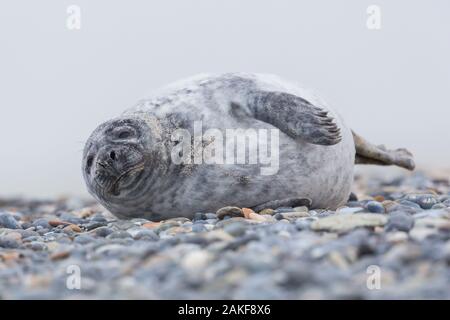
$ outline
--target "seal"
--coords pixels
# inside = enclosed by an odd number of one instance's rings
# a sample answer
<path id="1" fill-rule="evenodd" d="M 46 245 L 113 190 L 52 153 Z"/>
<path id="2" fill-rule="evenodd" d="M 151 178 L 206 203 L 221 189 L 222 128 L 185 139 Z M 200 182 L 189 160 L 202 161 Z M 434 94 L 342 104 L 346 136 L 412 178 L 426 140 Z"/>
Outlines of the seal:
<path id="1" fill-rule="evenodd" d="M 192 218 L 195 212 L 214 212 L 222 207 L 231 205 L 252 208 L 257 211 L 267 208 L 305 205 L 311 208 L 336 208 L 347 201 L 353 181 L 354 164 L 396 165 L 411 170 L 415 167 L 411 153 L 405 149 L 389 150 L 382 146 L 375 146 L 353 132 L 345 123 L 339 114 L 318 97 L 295 83 L 287 82 L 274 75 L 229 73 L 217 75 L 199 75 L 168 86 L 154 93 L 150 98 L 142 100 L 119 116 L 98 126 L 87 140 L 83 154 L 82 171 L 89 192 L 108 210 L 120 218 L 142 217 L 155 221 L 181 216 Z"/>

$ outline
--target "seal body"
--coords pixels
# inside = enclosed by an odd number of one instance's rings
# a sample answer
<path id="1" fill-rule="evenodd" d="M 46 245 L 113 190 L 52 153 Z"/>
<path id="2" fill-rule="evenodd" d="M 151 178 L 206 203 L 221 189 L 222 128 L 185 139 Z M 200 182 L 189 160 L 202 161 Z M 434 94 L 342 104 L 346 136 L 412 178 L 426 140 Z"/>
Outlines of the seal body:
<path id="1" fill-rule="evenodd" d="M 220 75 L 201 75 L 173 84 L 154 93 L 151 97 L 140 101 L 122 115 L 99 126 L 89 138 L 84 151 L 83 172 L 88 189 L 98 201 L 114 214 L 123 218 L 142 217 L 152 220 L 158 220 L 181 216 L 192 217 L 195 212 L 213 212 L 224 206 L 254 207 L 272 200 L 292 198 L 309 198 L 313 208 L 335 208 L 347 201 L 352 183 L 355 158 L 355 145 L 352 133 L 338 114 L 312 93 L 295 84 L 271 75 L 233 73 Z M 234 132 L 237 140 L 243 135 L 247 137 L 244 151 L 227 137 L 227 130 Z M 260 151 L 265 148 L 269 151 L 263 162 Z M 243 151 L 247 157 L 245 163 L 237 160 Z M 188 141 L 192 147 L 192 152 L 188 154 L 185 147 Z M 249 142 L 255 136 L 257 141 Z M 219 162 L 223 154 L 223 163 Z M 257 155 L 251 161 L 251 155 Z"/>

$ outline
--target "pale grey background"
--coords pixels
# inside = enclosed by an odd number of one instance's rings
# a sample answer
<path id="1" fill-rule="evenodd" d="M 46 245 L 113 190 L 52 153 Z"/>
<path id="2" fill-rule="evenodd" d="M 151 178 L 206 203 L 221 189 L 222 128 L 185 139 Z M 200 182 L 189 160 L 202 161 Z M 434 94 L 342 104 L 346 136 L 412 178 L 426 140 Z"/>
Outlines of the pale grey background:
<path id="1" fill-rule="evenodd" d="M 0 195 L 52 196 L 63 194 L 86 194 L 80 171 L 81 152 L 85 139 L 99 123 L 117 115 L 153 89 L 180 78 L 203 72 L 245 71 L 274 73 L 286 78 L 296 80 L 314 89 L 339 110 L 354 129 L 374 142 L 396 147 L 405 146 L 414 151 L 418 163 L 429 168 L 447 167 L 450 159 L 450 143 L 448 138 L 450 79 L 450 1 L 437 1 L 333 1 L 225 0 L 131 1 L 81 0 L 27 1 L 9 0 L 0 3 L 0 134 L 1 140 Z M 66 27 L 66 7 L 71 4 L 80 5 L 82 12 L 82 26 L 80 31 L 69 31 Z M 366 10 L 369 4 L 381 5 L 382 13 L 382 29 L 374 32 L 366 28 Z"/>

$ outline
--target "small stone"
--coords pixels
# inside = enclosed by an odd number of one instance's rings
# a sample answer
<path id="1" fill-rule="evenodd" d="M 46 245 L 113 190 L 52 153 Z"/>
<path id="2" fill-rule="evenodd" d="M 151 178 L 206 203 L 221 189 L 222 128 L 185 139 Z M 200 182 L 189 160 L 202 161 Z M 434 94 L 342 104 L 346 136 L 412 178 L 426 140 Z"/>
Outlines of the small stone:
<path id="1" fill-rule="evenodd" d="M 410 207 L 413 208 L 421 209 L 420 205 L 418 203 L 408 200 L 403 199 L 403 200 L 398 201 L 398 203 L 404 206 Z"/>
<path id="2" fill-rule="evenodd" d="M 304 206 L 298 206 L 300 207 L 295 207 L 294 210 L 296 212 L 309 212 L 309 211 L 308 207 Z"/>
<path id="3" fill-rule="evenodd" d="M 92 207 L 87 207 L 80 210 L 73 211 L 72 214 L 77 217 L 82 218 L 87 218 L 95 214 L 96 213 L 96 209 Z"/>
<path id="4" fill-rule="evenodd" d="M 155 241 L 159 240 L 159 236 L 152 230 L 148 229 L 143 229 L 139 231 L 132 237 L 136 240 L 148 240 Z"/>
<path id="5" fill-rule="evenodd" d="M 243 211 L 244 216 L 246 219 L 250 219 L 250 214 L 255 212 L 252 209 L 248 208 L 242 208 L 242 213 Z"/>
<path id="6" fill-rule="evenodd" d="M 0 227 L 11 229 L 21 229 L 21 227 L 20 225 L 14 217 L 10 214 L 6 212 L 0 212 Z"/>
<path id="7" fill-rule="evenodd" d="M 385 215 L 379 214 L 363 214 L 347 215 L 336 215 L 330 216 L 314 221 L 311 225 L 311 229 L 318 231 L 329 231 L 341 233 L 346 232 L 358 227 L 370 227 L 381 226 L 387 223 L 387 219 Z"/>
<path id="8" fill-rule="evenodd" d="M 44 243 L 37 241 L 32 241 L 26 246 L 28 247 L 32 250 L 37 251 L 43 251 L 47 249 L 46 245 Z"/>
<path id="9" fill-rule="evenodd" d="M 92 221 L 84 225 L 83 226 L 85 230 L 90 231 L 100 227 L 106 226 L 106 223 L 104 222 Z"/>
<path id="10" fill-rule="evenodd" d="M 205 228 L 204 224 L 199 223 L 195 223 L 192 227 L 192 232 L 198 233 L 207 231 L 206 226 Z"/>
<path id="11" fill-rule="evenodd" d="M 415 223 L 417 227 L 434 228 L 438 229 L 439 230 L 449 231 L 450 229 L 450 220 L 442 218 L 423 218 L 421 219 L 417 219 Z"/>
<path id="12" fill-rule="evenodd" d="M 250 212 L 248 216 L 250 220 L 254 220 L 256 221 L 263 222 L 267 221 L 265 217 L 261 215 L 254 212 Z"/>
<path id="13" fill-rule="evenodd" d="M 223 230 L 229 234 L 236 237 L 243 235 L 246 231 L 246 225 L 243 223 L 239 222 L 235 222 L 225 226 Z"/>
<path id="14" fill-rule="evenodd" d="M 310 227 L 313 221 L 317 220 L 319 218 L 311 217 L 307 217 L 305 218 L 299 218 L 295 221 L 295 225 L 298 231 L 299 230 L 306 230 L 310 229 Z"/>
<path id="15" fill-rule="evenodd" d="M 438 203 L 434 205 L 433 205 L 431 209 L 444 209 L 448 207 L 442 203 Z"/>
<path id="16" fill-rule="evenodd" d="M 5 236 L 0 236 L 0 248 L 10 249 L 14 249 L 19 247 L 20 246 L 20 242 L 13 237 L 8 237 L 7 235 Z"/>
<path id="17" fill-rule="evenodd" d="M 74 232 L 79 233 L 82 231 L 80 227 L 76 225 L 72 224 L 69 225 L 63 228 L 63 230 L 70 233 L 70 232 Z"/>
<path id="18" fill-rule="evenodd" d="M 94 222 L 105 223 L 107 222 L 107 219 L 100 213 L 98 213 L 94 215 L 89 219 Z"/>
<path id="19" fill-rule="evenodd" d="M 34 221 L 32 225 L 35 227 L 40 227 L 44 229 L 51 229 L 51 228 L 50 224 L 49 224 L 47 219 L 45 219 L 41 218 Z"/>
<path id="20" fill-rule="evenodd" d="M 53 253 L 50 257 L 51 260 L 62 260 L 68 258 L 70 256 L 71 252 L 67 250 L 63 250 L 65 251 L 60 251 Z"/>
<path id="21" fill-rule="evenodd" d="M 406 200 L 413 202 L 417 204 L 423 209 L 429 209 L 438 202 L 438 201 L 435 195 L 431 194 L 410 194 L 405 197 Z"/>
<path id="22" fill-rule="evenodd" d="M 423 210 L 424 209 L 431 209 L 434 205 L 438 203 L 437 199 L 432 195 L 423 195 L 418 197 L 417 202 Z"/>
<path id="23" fill-rule="evenodd" d="M 390 214 L 386 228 L 387 231 L 396 230 L 406 232 L 408 232 L 413 228 L 414 224 L 414 218 L 409 213 L 398 211 L 397 211 Z"/>
<path id="24" fill-rule="evenodd" d="M 211 254 L 208 251 L 204 250 L 197 250 L 189 252 L 182 258 L 180 265 L 185 269 L 191 272 L 202 272 L 202 271 L 207 265 L 211 260 L 212 258 Z"/>
<path id="25" fill-rule="evenodd" d="M 293 208 L 291 207 L 280 207 L 276 209 L 275 212 L 276 213 L 291 212 L 293 211 Z"/>
<path id="26" fill-rule="evenodd" d="M 131 234 L 126 231 L 120 230 L 119 231 L 115 231 L 107 236 L 105 237 L 108 239 L 123 239 L 132 238 Z"/>
<path id="27" fill-rule="evenodd" d="M 408 241 L 408 232 L 398 231 L 396 232 L 392 232 L 387 234 L 386 236 L 386 240 L 391 243 L 399 243 Z"/>
<path id="28" fill-rule="evenodd" d="M 70 223 L 65 221 L 57 220 L 50 220 L 49 219 L 48 224 L 53 227 L 58 227 L 56 226 L 62 225 L 66 226 L 72 224 Z"/>
<path id="29" fill-rule="evenodd" d="M 100 237 L 106 237 L 110 234 L 114 232 L 111 228 L 104 226 L 106 227 L 100 227 L 93 230 L 95 235 L 99 236 Z"/>
<path id="30" fill-rule="evenodd" d="M 143 224 L 142 227 L 149 229 L 154 229 L 158 228 L 161 224 L 161 222 L 150 222 Z"/>
<path id="31" fill-rule="evenodd" d="M 351 192 L 348 199 L 348 202 L 353 201 L 358 201 L 357 195 L 355 193 Z"/>
<path id="32" fill-rule="evenodd" d="M 301 211 L 296 211 L 294 212 L 289 212 L 281 213 L 284 219 L 292 220 L 293 219 L 309 217 L 309 212 Z"/>
<path id="33" fill-rule="evenodd" d="M 367 208 L 369 212 L 376 213 L 385 213 L 385 211 L 386 211 L 384 207 L 380 202 L 376 201 L 369 201 L 367 204 Z"/>
<path id="34" fill-rule="evenodd" d="M 385 197 L 381 195 L 378 195 L 374 197 L 374 200 L 378 202 L 382 202 L 385 201 Z"/>
<path id="35" fill-rule="evenodd" d="M 205 216 L 205 220 L 216 219 L 218 219 L 217 215 L 214 213 L 205 213 L 204 216 Z"/>
<path id="36" fill-rule="evenodd" d="M 206 220 L 206 218 L 205 213 L 199 212 L 198 212 L 194 214 L 193 221 Z"/>
<path id="37" fill-rule="evenodd" d="M 275 212 L 275 210 L 268 208 L 266 208 L 259 212 L 259 214 L 264 215 L 273 215 Z"/>
<path id="38" fill-rule="evenodd" d="M 241 209 L 237 207 L 227 206 L 228 207 L 224 207 L 218 210 L 216 213 L 218 219 L 222 219 L 226 216 L 235 217 L 244 217 L 244 214 Z"/>
<path id="39" fill-rule="evenodd" d="M 352 214 L 365 211 L 364 210 L 364 208 L 360 207 L 340 207 L 336 212 L 336 214 Z"/>
<path id="40" fill-rule="evenodd" d="M 87 234 L 81 234 L 76 237 L 75 237 L 73 241 L 76 243 L 82 244 L 84 245 L 95 241 L 96 239 L 93 237 Z"/>

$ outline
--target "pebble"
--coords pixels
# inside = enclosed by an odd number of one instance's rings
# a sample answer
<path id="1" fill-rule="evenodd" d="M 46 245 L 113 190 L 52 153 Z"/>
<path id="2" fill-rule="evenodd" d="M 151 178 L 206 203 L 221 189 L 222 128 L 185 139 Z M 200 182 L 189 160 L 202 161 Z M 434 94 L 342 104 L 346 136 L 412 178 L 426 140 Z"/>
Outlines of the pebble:
<path id="1" fill-rule="evenodd" d="M 428 194 L 410 194 L 405 197 L 405 199 L 415 203 L 419 205 L 422 209 L 429 209 L 438 202 L 438 201 L 434 195 Z"/>
<path id="2" fill-rule="evenodd" d="M 369 227 L 382 226 L 387 223 L 387 218 L 381 214 L 365 214 L 361 214 L 353 215 L 338 215 L 326 217 L 315 221 L 311 224 L 311 229 L 319 231 L 328 231 L 341 233 L 346 232 L 358 227 Z"/>
<path id="3" fill-rule="evenodd" d="M 106 237 L 112 233 L 114 232 L 111 228 L 107 227 L 100 227 L 93 230 L 96 235 L 100 237 Z"/>
<path id="4" fill-rule="evenodd" d="M 32 250 L 37 251 L 43 251 L 47 249 L 46 245 L 42 242 L 36 241 L 32 241 L 26 246 Z"/>
<path id="5" fill-rule="evenodd" d="M 289 212 L 277 213 L 278 216 L 276 218 L 277 220 L 286 219 L 288 220 L 300 218 L 309 217 L 309 213 L 304 211 L 296 211 L 292 212 Z"/>
<path id="6" fill-rule="evenodd" d="M 450 185 L 447 180 L 434 180 L 418 171 L 391 181 L 380 178 L 362 179 L 355 177 L 354 192 L 358 194 L 337 211 L 324 208 L 309 209 L 301 204 L 275 209 L 266 209 L 256 213 L 250 208 L 235 209 L 236 215 L 197 212 L 192 219 L 177 218 L 154 222 L 143 219 L 120 220 L 96 204 L 62 199 L 56 201 L 0 200 L 0 213 L 8 213 L 17 225 L 17 230 L 0 224 L 0 292 L 3 299 L 24 299 L 38 296 L 53 299 L 240 299 L 296 299 L 303 298 L 340 299 L 345 298 L 370 299 L 447 299 L 450 295 L 448 280 L 448 264 L 450 260 Z M 80 266 L 83 290 L 66 290 L 67 266 Z M 368 266 L 381 266 L 383 290 L 367 290 Z"/>
<path id="7" fill-rule="evenodd" d="M 136 240 L 157 241 L 158 239 L 159 241 L 159 237 L 154 231 L 147 229 L 142 229 L 144 230 L 140 230 L 132 237 Z"/>
<path id="8" fill-rule="evenodd" d="M 299 230 L 306 230 L 310 229 L 310 226 L 313 221 L 317 220 L 317 218 L 312 217 L 308 217 L 306 218 L 299 218 L 295 221 L 295 225 L 298 231 Z"/>
<path id="9" fill-rule="evenodd" d="M 107 239 L 121 239 L 132 238 L 132 236 L 129 232 L 121 230 L 117 231 L 115 231 L 106 236 Z"/>
<path id="10" fill-rule="evenodd" d="M 83 245 L 94 242 L 97 239 L 89 235 L 85 234 L 81 234 L 77 236 L 76 236 L 73 241 L 76 243 L 83 244 Z"/>
<path id="11" fill-rule="evenodd" d="M 394 212 L 389 215 L 388 222 L 385 228 L 386 228 L 387 231 L 396 230 L 406 232 L 408 232 L 413 228 L 414 224 L 414 219 L 411 214 L 403 212 Z"/>
<path id="12" fill-rule="evenodd" d="M 38 219 L 33 222 L 32 226 L 36 227 L 40 227 L 44 229 L 51 229 L 51 225 L 49 223 L 47 219 Z"/>
<path id="13" fill-rule="evenodd" d="M 352 214 L 362 212 L 364 212 L 364 208 L 362 207 L 340 207 L 336 212 L 336 214 Z"/>
<path id="14" fill-rule="evenodd" d="M 218 210 L 216 213 L 218 219 L 222 219 L 226 216 L 233 217 L 244 217 L 244 215 L 243 211 L 239 208 L 238 207 L 226 206 L 228 207 L 224 207 Z"/>
<path id="15" fill-rule="evenodd" d="M 207 230 L 205 226 L 203 225 L 205 224 L 198 223 L 194 223 L 194 225 L 192 227 L 192 231 L 196 233 L 205 232 Z"/>
<path id="16" fill-rule="evenodd" d="M 20 242 L 12 237 L 6 236 L 0 236 L 0 248 L 10 249 L 14 249 L 19 247 L 20 246 Z"/>
<path id="17" fill-rule="evenodd" d="M 367 204 L 367 208 L 369 212 L 376 213 L 385 213 L 385 211 L 386 211 L 384 207 L 380 202 L 376 201 L 369 201 Z"/>
<path id="18" fill-rule="evenodd" d="M 246 224 L 245 224 L 241 222 L 234 222 L 224 226 L 224 231 L 233 236 L 237 237 L 242 235 L 245 234 L 245 233 L 247 229 Z"/>
<path id="19" fill-rule="evenodd" d="M 273 215 L 275 212 L 275 210 L 268 208 L 266 208 L 259 212 L 259 214 L 264 215 Z"/>
<path id="20" fill-rule="evenodd" d="M 11 229 L 21 229 L 21 225 L 19 223 L 14 217 L 14 216 L 6 212 L 0 212 L 0 227 Z"/>

